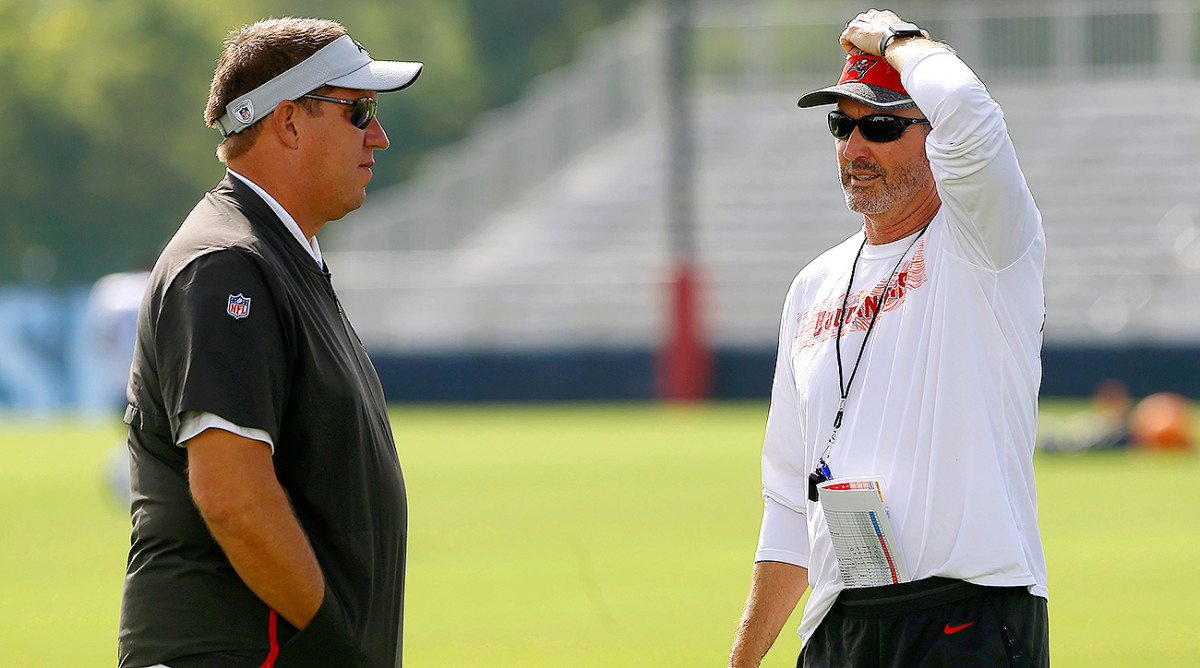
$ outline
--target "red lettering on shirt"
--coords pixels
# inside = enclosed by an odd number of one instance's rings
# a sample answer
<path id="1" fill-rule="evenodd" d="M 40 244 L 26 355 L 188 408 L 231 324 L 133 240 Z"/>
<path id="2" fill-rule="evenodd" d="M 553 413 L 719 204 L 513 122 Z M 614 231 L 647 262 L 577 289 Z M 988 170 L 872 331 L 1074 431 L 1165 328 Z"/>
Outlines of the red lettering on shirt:
<path id="1" fill-rule="evenodd" d="M 921 243 L 911 259 L 906 262 L 895 277 L 885 278 L 870 289 L 852 294 L 847 298 L 844 294 L 817 304 L 813 308 L 799 312 L 797 319 L 798 325 L 795 337 L 795 348 L 804 348 L 836 337 L 839 324 L 842 317 L 842 304 L 844 298 L 846 303 L 846 323 L 843 329 L 843 335 L 857 331 L 865 331 L 869 326 L 872 318 L 882 302 L 883 310 L 879 317 L 900 307 L 904 302 L 909 291 L 920 288 L 926 281 L 923 243 Z M 887 293 L 884 297 L 885 284 Z"/>

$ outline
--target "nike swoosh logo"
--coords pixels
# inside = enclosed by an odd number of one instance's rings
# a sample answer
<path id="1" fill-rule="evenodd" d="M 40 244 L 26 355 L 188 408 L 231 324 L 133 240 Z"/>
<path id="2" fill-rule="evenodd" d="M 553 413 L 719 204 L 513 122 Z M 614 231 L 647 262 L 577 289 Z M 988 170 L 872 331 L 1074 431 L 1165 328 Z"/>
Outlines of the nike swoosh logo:
<path id="1" fill-rule="evenodd" d="M 944 634 L 953 634 L 966 628 L 974 624 L 976 622 L 971 622 L 969 623 L 952 627 L 947 623 L 944 628 Z"/>

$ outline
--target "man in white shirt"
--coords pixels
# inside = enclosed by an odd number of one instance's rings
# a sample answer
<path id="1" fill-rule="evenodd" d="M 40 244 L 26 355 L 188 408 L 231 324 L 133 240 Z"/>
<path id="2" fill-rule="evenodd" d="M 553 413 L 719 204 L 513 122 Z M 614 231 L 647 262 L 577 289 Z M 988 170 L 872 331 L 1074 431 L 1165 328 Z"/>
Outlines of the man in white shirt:
<path id="1" fill-rule="evenodd" d="M 838 85 L 803 95 L 800 107 L 837 104 L 828 117 L 847 206 L 863 216 L 863 229 L 813 261 L 795 278 L 785 301 L 763 456 L 764 515 L 750 592 L 728 665 L 734 668 L 758 666 L 807 588 L 812 586 L 799 631 L 804 644 L 798 666 L 1048 666 L 1046 566 L 1036 522 L 1036 493 L 1032 466 L 1044 311 L 1042 281 L 1045 247 L 1041 218 L 1020 170 L 1000 109 L 971 70 L 947 47 L 890 11 L 871 10 L 852 19 L 840 37 L 848 58 Z M 883 568 L 884 581 L 865 583 L 863 562 L 836 548 L 825 513 L 825 486 L 863 477 L 879 481 L 896 552 L 884 554 L 907 566 L 907 578 Z"/>

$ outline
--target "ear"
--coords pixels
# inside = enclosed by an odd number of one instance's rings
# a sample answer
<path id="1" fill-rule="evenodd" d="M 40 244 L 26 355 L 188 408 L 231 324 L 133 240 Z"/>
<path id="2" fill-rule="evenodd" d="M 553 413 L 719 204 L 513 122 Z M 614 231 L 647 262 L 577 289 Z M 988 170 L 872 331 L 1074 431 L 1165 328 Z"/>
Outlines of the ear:
<path id="1" fill-rule="evenodd" d="M 297 124 L 303 111 L 295 101 L 289 100 L 283 100 L 276 108 L 264 121 L 268 123 L 268 129 L 284 147 L 291 149 L 299 148 L 300 129 Z"/>

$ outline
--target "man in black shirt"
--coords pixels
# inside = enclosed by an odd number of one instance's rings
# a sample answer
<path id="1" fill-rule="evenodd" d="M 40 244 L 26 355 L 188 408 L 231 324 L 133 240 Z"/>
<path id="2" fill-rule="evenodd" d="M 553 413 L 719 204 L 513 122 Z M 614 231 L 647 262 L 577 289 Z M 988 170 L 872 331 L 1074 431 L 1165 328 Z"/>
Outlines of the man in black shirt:
<path id="1" fill-rule="evenodd" d="M 389 139 L 374 116 L 377 93 L 404 89 L 420 74 L 421 63 L 376 61 L 334 21 L 287 18 L 256 22 L 231 36 L 216 67 L 205 119 L 225 136 L 217 151 L 229 175 L 200 201 L 158 259 L 141 307 L 126 410 L 131 457 L 133 530 L 121 614 L 119 654 L 121 668 L 389 667 L 400 666 L 407 512 L 403 479 L 378 378 L 335 294 L 314 235 L 327 223 L 362 205 L 376 150 L 387 149 Z"/>

